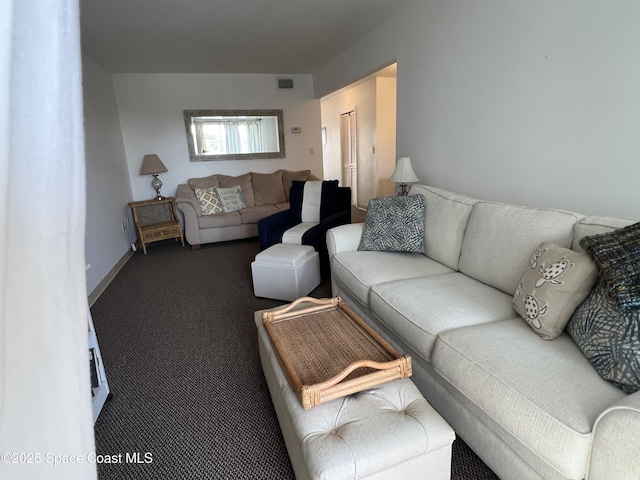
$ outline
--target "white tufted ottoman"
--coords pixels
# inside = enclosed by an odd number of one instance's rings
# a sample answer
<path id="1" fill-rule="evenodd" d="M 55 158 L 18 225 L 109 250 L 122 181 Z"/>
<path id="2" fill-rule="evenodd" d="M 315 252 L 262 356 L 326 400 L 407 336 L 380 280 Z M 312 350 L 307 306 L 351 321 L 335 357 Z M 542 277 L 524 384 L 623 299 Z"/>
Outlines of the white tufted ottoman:
<path id="1" fill-rule="evenodd" d="M 289 301 L 305 296 L 320 284 L 319 255 L 313 247 L 307 245 L 287 244 L 280 243 L 272 246 L 257 254 L 251 265 L 254 290 L 254 296 Z"/>
<path id="2" fill-rule="evenodd" d="M 281 369 L 262 321 L 262 310 L 255 313 L 262 366 L 297 480 L 310 479 L 396 479 L 401 480 L 420 479 L 439 480 L 450 479 L 451 465 L 451 446 L 455 436 L 453 430 L 425 400 L 410 379 L 397 380 L 354 395 L 338 399 L 304 410 L 299 399 L 290 387 Z"/>

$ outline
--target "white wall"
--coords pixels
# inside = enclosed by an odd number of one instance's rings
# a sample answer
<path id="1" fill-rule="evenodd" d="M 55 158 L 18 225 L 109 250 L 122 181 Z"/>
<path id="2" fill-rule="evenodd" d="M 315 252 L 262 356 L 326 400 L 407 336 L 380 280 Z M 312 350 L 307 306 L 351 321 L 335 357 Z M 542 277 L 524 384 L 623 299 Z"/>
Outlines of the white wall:
<path id="1" fill-rule="evenodd" d="M 87 293 L 90 294 L 124 255 L 128 252 L 129 246 L 136 238 L 131 225 L 127 232 L 122 231 L 121 222 L 129 216 L 128 202 L 132 200 L 132 194 L 112 79 L 112 75 L 104 70 L 87 56 L 83 54 L 83 96 L 84 104 L 87 211 L 85 241 L 86 260 L 91 266 L 87 272 Z"/>
<path id="2" fill-rule="evenodd" d="M 320 102 L 314 98 L 311 75 L 294 75 L 295 90 L 276 90 L 276 75 L 224 74 L 114 74 L 113 78 L 134 200 L 151 199 L 155 193 L 151 185 L 151 177 L 138 175 L 144 154 L 157 153 L 169 171 L 159 176 L 163 183 L 162 195 L 174 196 L 178 184 L 185 183 L 189 178 L 206 176 L 216 173 L 237 175 L 249 172 L 270 173 L 281 168 L 292 170 L 311 169 L 316 176 L 322 177 Z M 281 159 L 190 162 L 182 111 L 189 109 L 283 109 L 284 118 L 286 157 Z M 302 133 L 294 134 L 290 131 L 293 126 L 302 127 Z"/>
<path id="3" fill-rule="evenodd" d="M 338 89 L 397 59 L 397 157 L 410 156 L 417 174 L 424 182 L 482 198 L 542 207 L 551 206 L 587 213 L 640 219 L 640 189 L 636 186 L 640 173 L 640 135 L 636 134 L 640 119 L 640 65 L 637 48 L 640 43 L 640 3 L 635 0 L 583 0 L 519 2 L 460 0 L 417 0 L 314 74 L 315 95 L 320 97 Z"/>
<path id="4" fill-rule="evenodd" d="M 377 165 L 376 172 L 378 184 L 377 191 L 377 196 L 391 196 L 395 194 L 395 189 L 396 185 L 388 180 L 392 174 L 395 168 L 396 160 L 395 154 L 396 148 L 396 125 L 397 121 L 396 116 L 396 78 L 376 77 L 376 163 Z"/>

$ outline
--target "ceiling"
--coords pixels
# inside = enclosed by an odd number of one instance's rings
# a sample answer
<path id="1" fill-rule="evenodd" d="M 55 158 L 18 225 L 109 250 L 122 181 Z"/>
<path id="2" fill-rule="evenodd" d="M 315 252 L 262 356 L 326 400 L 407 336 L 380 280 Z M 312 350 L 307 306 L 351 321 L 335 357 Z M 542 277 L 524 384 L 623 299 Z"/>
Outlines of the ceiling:
<path id="1" fill-rule="evenodd" d="M 298 74 L 311 73 L 379 25 L 412 0 L 80 0 L 82 45 L 83 51 L 110 73 L 263 73 Z"/>

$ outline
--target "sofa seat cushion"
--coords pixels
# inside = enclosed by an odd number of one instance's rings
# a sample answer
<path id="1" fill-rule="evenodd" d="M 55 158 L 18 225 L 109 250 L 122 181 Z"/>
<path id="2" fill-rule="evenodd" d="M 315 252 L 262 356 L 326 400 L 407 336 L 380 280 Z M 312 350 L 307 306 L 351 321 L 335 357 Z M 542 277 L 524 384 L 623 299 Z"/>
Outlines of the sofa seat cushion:
<path id="1" fill-rule="evenodd" d="M 259 206 L 249 207 L 239 211 L 240 216 L 243 224 L 256 224 L 258 221 L 271 215 L 279 212 L 278 208 L 273 205 L 261 205 Z"/>
<path id="2" fill-rule="evenodd" d="M 380 283 L 389 282 L 402 279 L 449 273 L 451 269 L 430 259 L 419 253 L 396 252 L 358 251 L 336 253 L 332 260 L 331 268 L 333 278 L 340 283 L 359 301 L 364 305 L 369 305 L 369 291 L 372 286 Z"/>
<path id="3" fill-rule="evenodd" d="M 562 247 L 570 248 L 574 227 L 578 220 L 578 215 L 558 210 L 530 208 L 492 202 L 478 202 L 473 208 L 462 245 L 459 267 L 460 271 L 482 282 L 495 287 L 509 294 L 514 294 L 533 252 L 544 243 L 553 243 Z"/>
<path id="4" fill-rule="evenodd" d="M 233 211 L 235 212 L 212 214 L 214 215 L 198 216 L 198 224 L 200 229 L 215 228 L 240 225 L 242 224 L 241 217 L 239 211 Z"/>
<path id="5" fill-rule="evenodd" d="M 306 233 L 319 225 L 319 223 L 306 223 L 302 222 L 284 231 L 282 235 L 282 243 L 288 244 L 292 244 L 303 245 L 303 238 Z"/>
<path id="6" fill-rule="evenodd" d="M 566 333 L 551 341 L 543 341 L 520 319 L 509 320 L 445 331 L 438 337 L 433 354 L 434 368 L 472 403 L 519 439 L 522 444 L 537 453 L 566 478 L 585 478 L 592 436 L 592 427 L 599 414 L 615 401 L 625 397 L 622 391 L 601 379 Z"/>
<path id="7" fill-rule="evenodd" d="M 448 329 L 511 318 L 517 315 L 512 308 L 512 297 L 492 287 L 485 285 L 459 273 L 453 272 L 438 275 L 374 285 L 371 290 L 369 304 L 371 312 L 387 327 L 394 332 L 425 360 L 432 361 L 432 352 L 439 334 Z"/>

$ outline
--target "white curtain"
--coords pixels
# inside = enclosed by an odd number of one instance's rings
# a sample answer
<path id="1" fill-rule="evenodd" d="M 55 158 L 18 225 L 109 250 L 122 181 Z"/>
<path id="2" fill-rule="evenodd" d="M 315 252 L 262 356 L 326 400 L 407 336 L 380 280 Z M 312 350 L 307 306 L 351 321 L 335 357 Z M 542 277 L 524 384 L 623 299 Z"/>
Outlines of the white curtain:
<path id="1" fill-rule="evenodd" d="M 0 243 L 0 452 L 14 452 L 33 456 L 15 458 L 16 464 L 0 461 L 0 479 L 96 479 L 95 464 L 90 463 L 88 455 L 94 448 L 88 361 L 84 246 L 85 194 L 81 66 L 78 0 L 0 0 Z M 53 455 L 79 456 L 81 463 L 52 464 Z"/>
<path id="2" fill-rule="evenodd" d="M 225 153 L 250 153 L 263 152 L 263 136 L 260 121 L 250 120 L 229 121 L 219 122 L 224 127 L 226 146 Z"/>
<path id="3" fill-rule="evenodd" d="M 248 121 L 248 146 L 249 152 L 263 152 L 265 151 L 263 143 L 262 125 L 260 121 Z"/>
<path id="4" fill-rule="evenodd" d="M 224 127 L 226 147 L 225 153 L 242 153 L 240 134 L 239 129 L 239 122 L 235 121 L 226 121 L 224 122 L 220 122 Z"/>
<path id="5" fill-rule="evenodd" d="M 206 149 L 211 153 L 229 154 L 238 153 L 247 153 L 264 152 L 264 138 L 263 129 L 260 121 L 236 120 L 208 120 L 195 123 L 195 130 L 196 150 L 199 155 Z M 214 138 L 218 139 L 213 148 L 206 144 L 205 133 L 212 134 Z"/>
<path id="6" fill-rule="evenodd" d="M 206 146 L 203 126 L 203 122 L 196 122 L 195 125 L 196 153 L 199 155 L 203 153 L 207 150 Z"/>

